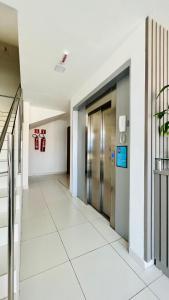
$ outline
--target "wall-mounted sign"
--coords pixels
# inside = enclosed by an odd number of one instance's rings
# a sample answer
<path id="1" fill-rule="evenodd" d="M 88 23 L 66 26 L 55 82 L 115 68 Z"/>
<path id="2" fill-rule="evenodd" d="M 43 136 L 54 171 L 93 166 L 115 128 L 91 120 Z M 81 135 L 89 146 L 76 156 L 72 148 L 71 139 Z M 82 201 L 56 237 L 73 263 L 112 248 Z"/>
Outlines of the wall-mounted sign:
<path id="1" fill-rule="evenodd" d="M 35 150 L 39 150 L 39 146 L 40 146 L 40 150 L 41 152 L 45 152 L 46 148 L 46 139 L 45 135 L 46 133 L 46 129 L 34 129 L 34 134 L 33 132 L 32 136 L 34 139 L 34 146 Z M 39 140 L 41 139 L 41 141 Z M 40 141 L 40 144 L 39 142 Z"/>
<path id="2" fill-rule="evenodd" d="M 123 168 L 127 168 L 127 146 L 117 146 L 116 151 L 116 166 L 119 167 Z"/>

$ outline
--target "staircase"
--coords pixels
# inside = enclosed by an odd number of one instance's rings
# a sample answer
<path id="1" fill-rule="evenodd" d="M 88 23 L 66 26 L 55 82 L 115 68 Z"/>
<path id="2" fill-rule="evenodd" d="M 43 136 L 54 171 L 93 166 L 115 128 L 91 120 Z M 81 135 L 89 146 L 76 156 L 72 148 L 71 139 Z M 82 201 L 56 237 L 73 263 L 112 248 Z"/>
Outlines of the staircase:
<path id="1" fill-rule="evenodd" d="M 20 227 L 21 205 L 22 192 L 20 168 L 19 166 L 21 158 L 17 153 L 21 153 L 21 138 L 20 140 L 22 129 L 22 110 L 21 89 L 19 87 L 15 96 L 11 101 L 8 112 L 1 109 L 1 101 L 0 104 L 0 174 L 0 300 L 5 299 L 11 300 L 18 299 L 19 283 L 19 268 L 20 252 L 19 248 L 20 234 Z M 14 148 L 9 147 L 13 144 L 8 143 L 8 139 L 13 141 Z"/>

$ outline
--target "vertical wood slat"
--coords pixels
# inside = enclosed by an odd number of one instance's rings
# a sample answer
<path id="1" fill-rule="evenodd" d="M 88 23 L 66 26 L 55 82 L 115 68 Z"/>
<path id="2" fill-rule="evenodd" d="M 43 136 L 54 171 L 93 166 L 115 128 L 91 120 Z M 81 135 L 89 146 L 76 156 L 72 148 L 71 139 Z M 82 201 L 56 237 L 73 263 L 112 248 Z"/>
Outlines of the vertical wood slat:
<path id="1" fill-rule="evenodd" d="M 152 22 L 147 17 L 146 22 L 146 62 L 145 69 L 146 67 L 145 80 L 145 125 L 146 129 L 145 140 L 145 153 L 146 151 L 145 160 L 145 179 L 146 177 L 145 186 L 145 207 L 144 211 L 145 219 L 144 234 L 145 238 L 144 255 L 146 261 L 149 261 L 151 259 L 152 251 L 152 247 L 151 243 L 152 239 L 151 235 L 152 233 L 150 229 L 151 227 L 152 210 L 151 209 L 151 201 L 146 201 L 147 199 L 151 199 L 152 197 L 152 174 L 151 176 L 152 168 L 151 161 L 152 143 L 150 138 L 147 138 L 151 136 L 152 136 L 152 132 L 151 115 L 151 111 L 152 105 L 151 101 L 152 97 L 151 91 L 152 81 L 152 34 L 151 36 L 152 28 Z M 151 211 L 151 216 L 150 214 Z"/>
<path id="2" fill-rule="evenodd" d="M 169 105 L 169 99 L 168 92 L 166 92 L 160 96 L 158 100 L 155 99 L 160 90 L 165 84 L 169 84 L 169 32 L 152 19 L 147 18 L 146 23 L 146 68 L 145 87 L 146 91 L 145 96 L 145 136 L 145 260 L 148 261 L 153 258 L 153 252 L 154 224 L 154 218 L 153 220 L 154 212 L 154 191 L 155 187 L 154 184 L 153 171 L 155 167 L 155 157 L 160 158 L 169 157 L 169 138 L 167 137 L 159 136 L 159 125 L 161 125 L 168 119 L 169 121 L 169 116 L 160 121 L 156 118 L 154 118 L 154 113 L 161 111 Z M 169 166 L 169 164 L 165 164 L 165 166 Z"/>
<path id="3" fill-rule="evenodd" d="M 154 246 L 155 250 L 155 259 L 157 260 L 157 264 L 159 260 L 160 262 L 160 257 L 161 257 L 160 253 L 161 241 L 161 237 L 160 239 L 161 232 L 160 227 L 161 229 L 160 220 L 160 203 L 159 198 L 161 199 L 160 195 L 161 193 L 160 189 L 161 190 L 160 186 L 161 180 L 160 175 L 156 174 L 155 174 L 154 178 L 155 184 L 154 183 L 155 191 L 154 208 L 154 214 L 155 224 L 154 228 L 155 234 Z"/>
<path id="4" fill-rule="evenodd" d="M 160 73 L 159 71 L 160 77 L 159 85 L 159 89 L 160 91 L 163 86 L 163 29 L 161 25 L 160 28 L 160 39 L 159 43 L 160 49 L 159 53 L 160 55 L 159 59 L 160 67 Z M 163 158 L 164 156 L 164 140 L 163 136 L 160 136 L 160 158 Z M 160 96 L 158 102 L 159 100 L 160 106 L 160 110 L 161 112 L 164 108 L 164 99 L 163 92 Z M 160 123 L 160 126 L 164 124 L 164 122 L 162 118 L 159 123 Z"/>
<path id="5" fill-rule="evenodd" d="M 168 199 L 167 190 L 167 176 L 161 175 L 161 202 L 160 200 L 161 207 L 160 212 L 161 210 L 161 263 L 163 268 L 165 269 L 167 265 L 167 259 L 168 255 L 167 250 L 167 245 L 168 241 L 167 236 L 167 212 L 167 197 Z"/>
<path id="6" fill-rule="evenodd" d="M 156 120 L 153 116 L 155 115 L 156 111 L 156 101 L 154 102 L 156 91 L 156 83 L 157 85 L 156 78 L 156 57 L 157 53 L 156 42 L 156 33 L 157 23 L 153 21 L 152 22 L 152 44 L 151 42 L 152 48 L 152 65 L 151 70 L 152 68 L 152 75 L 151 73 L 152 78 L 152 82 L 151 91 L 152 95 L 151 96 L 151 104 L 152 110 L 151 114 L 152 122 L 151 121 L 152 125 L 151 131 L 152 139 L 151 149 L 152 148 L 151 160 L 151 170 L 154 170 L 155 168 L 155 160 L 152 159 L 154 156 L 155 158 L 156 148 L 156 134 L 152 134 L 153 132 L 157 132 L 155 131 L 159 129 L 157 128 L 156 127 Z M 151 257 L 155 256 L 154 255 L 154 247 L 152 247 L 152 238 L 154 235 L 154 225 L 153 227 L 154 221 L 154 201 L 151 201 L 149 210 L 152 215 L 151 219 L 151 227 L 149 235 L 149 240 L 150 238 L 151 243 L 149 243 L 149 248 L 151 248 Z M 152 197 L 152 196 L 154 188 L 154 179 L 151 183 L 151 199 Z M 150 174 L 150 179 L 151 181 L 152 174 Z"/>
<path id="7" fill-rule="evenodd" d="M 166 62 L 167 64 L 166 69 L 167 67 L 166 75 L 167 85 L 169 82 L 169 32 L 167 29 L 166 36 L 167 36 L 166 41 L 167 52 L 166 55 Z M 169 96 L 167 92 L 167 106 L 169 106 Z M 167 140 L 168 148 L 168 152 L 169 150 L 169 137 Z M 167 119 L 169 122 L 169 115 L 167 115 Z M 168 168 L 169 166 L 169 161 L 167 166 Z"/>
<path id="8" fill-rule="evenodd" d="M 168 180 L 167 185 L 167 217 L 168 215 L 167 222 L 167 268 L 169 273 L 169 177 L 168 175 L 167 182 Z"/>
<path id="9" fill-rule="evenodd" d="M 167 30 L 163 29 L 164 33 L 163 46 L 163 86 L 164 86 L 168 83 L 167 76 L 168 71 L 167 66 L 167 48 L 169 48 L 165 45 L 167 45 Z M 166 136 L 164 139 L 164 157 L 167 157 L 168 155 L 168 139 Z M 166 90 L 164 93 L 164 108 L 167 108 L 167 96 L 168 92 Z M 164 118 L 164 122 L 166 122 L 168 118 L 167 117 L 166 115 Z M 167 167 L 167 165 L 165 162 L 165 167 Z"/>
<path id="10" fill-rule="evenodd" d="M 157 77 L 156 86 L 156 92 L 155 90 L 156 95 L 158 94 L 159 90 L 160 83 L 159 85 L 160 78 L 159 73 L 160 65 L 159 56 L 160 58 L 159 51 L 160 47 L 159 46 L 160 29 L 157 23 L 156 25 L 157 29 L 156 42 L 157 47 L 156 50 L 157 52 L 156 57 L 157 55 L 156 64 L 156 79 Z M 156 157 L 160 157 L 160 145 L 159 128 L 159 123 L 156 117 L 156 132 L 155 132 L 157 144 L 156 146 L 155 155 Z M 160 102 L 156 100 L 155 102 L 156 104 L 156 112 L 160 111 Z"/>

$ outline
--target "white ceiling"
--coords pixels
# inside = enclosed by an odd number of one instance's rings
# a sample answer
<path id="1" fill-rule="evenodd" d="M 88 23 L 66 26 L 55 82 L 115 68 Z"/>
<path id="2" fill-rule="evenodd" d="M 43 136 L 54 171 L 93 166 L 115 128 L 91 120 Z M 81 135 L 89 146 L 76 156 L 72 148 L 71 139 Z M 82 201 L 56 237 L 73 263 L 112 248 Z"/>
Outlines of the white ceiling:
<path id="1" fill-rule="evenodd" d="M 7 43 L 11 45 L 18 46 L 18 36 L 17 19 L 17 14 L 16 10 L 10 7 L 5 5 L 0 2 L 0 41 Z"/>
<path id="2" fill-rule="evenodd" d="M 21 68 L 22 83 L 24 94 L 24 98 L 31 101 L 35 105 L 40 105 L 60 110 L 67 111 L 69 106 L 69 100 L 98 68 L 107 60 L 114 50 L 134 29 L 147 15 L 154 17 L 165 25 L 169 26 L 169 20 L 168 16 L 169 8 L 169 1 L 167 0 L 100 0 L 50 0 L 46 1 L 38 0 L 19 0 L 19 37 Z M 68 58 L 66 73 L 60 74 L 55 72 L 54 67 L 60 58 L 64 50 L 69 50 L 70 54 Z"/>

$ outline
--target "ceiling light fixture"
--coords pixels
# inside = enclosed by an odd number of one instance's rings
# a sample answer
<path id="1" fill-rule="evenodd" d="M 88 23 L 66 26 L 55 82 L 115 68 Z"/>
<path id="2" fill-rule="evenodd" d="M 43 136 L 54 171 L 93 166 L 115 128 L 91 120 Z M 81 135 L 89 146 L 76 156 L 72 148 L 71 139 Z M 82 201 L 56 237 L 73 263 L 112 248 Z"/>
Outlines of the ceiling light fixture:
<path id="1" fill-rule="evenodd" d="M 63 73 L 66 69 L 65 64 L 69 53 L 67 52 L 69 51 L 64 51 L 63 55 L 61 59 L 57 65 L 55 67 L 55 71 L 60 72 L 58 73 Z"/>

